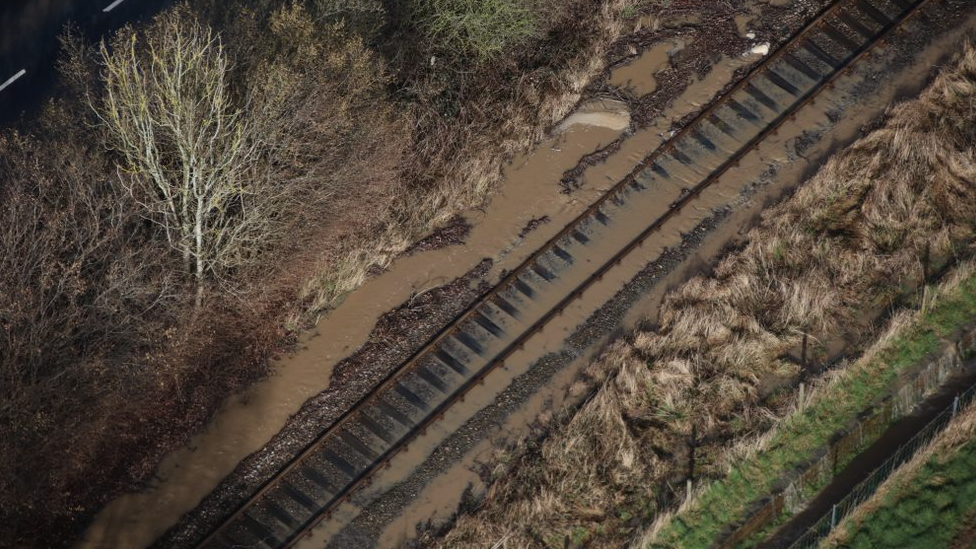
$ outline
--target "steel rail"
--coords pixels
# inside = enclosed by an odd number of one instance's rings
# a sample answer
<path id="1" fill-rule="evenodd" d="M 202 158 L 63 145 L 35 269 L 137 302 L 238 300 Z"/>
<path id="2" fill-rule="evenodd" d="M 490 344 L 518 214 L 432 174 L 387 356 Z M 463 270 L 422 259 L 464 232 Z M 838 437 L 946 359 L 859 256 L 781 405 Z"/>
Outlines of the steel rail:
<path id="1" fill-rule="evenodd" d="M 442 418 L 445 411 L 464 398 L 471 389 L 483 382 L 486 376 L 499 367 L 530 338 L 542 331 L 547 324 L 630 254 L 717 181 L 826 89 L 830 88 L 890 35 L 919 13 L 921 8 L 934 0 L 892 0 L 893 5 L 911 4 L 900 16 L 892 20 L 871 39 L 848 55 L 826 78 L 816 84 L 727 160 L 673 204 L 670 209 L 652 222 L 635 238 L 520 335 L 495 358 L 487 362 L 472 378 L 468 380 L 349 483 L 324 506 L 289 535 L 279 547 L 291 547 L 342 503 L 347 501 L 356 490 L 368 484 L 373 474 L 403 450 L 432 424 Z M 273 476 L 264 482 L 258 490 L 206 536 L 197 546 L 202 547 L 216 540 L 226 526 L 231 524 L 271 489 L 286 474 L 302 464 L 303 460 L 318 450 L 322 442 L 339 429 L 346 420 L 362 410 L 374 395 L 394 386 L 430 351 L 459 330 L 462 324 L 476 314 L 479 307 L 488 303 L 502 291 L 509 288 L 558 242 L 570 236 L 579 224 L 596 215 L 601 207 L 635 182 L 638 175 L 664 155 L 673 152 L 676 143 L 691 133 L 697 126 L 730 102 L 732 95 L 745 89 L 756 76 L 764 74 L 771 65 L 789 53 L 812 33 L 825 24 L 831 16 L 852 5 L 859 0 L 838 0 L 824 8 L 807 24 L 759 64 L 747 72 L 738 82 L 689 121 L 665 143 L 639 163 L 626 177 L 616 184 L 495 286 L 476 300 L 460 315 L 399 367 L 388 374 L 368 393 L 342 414 Z"/>

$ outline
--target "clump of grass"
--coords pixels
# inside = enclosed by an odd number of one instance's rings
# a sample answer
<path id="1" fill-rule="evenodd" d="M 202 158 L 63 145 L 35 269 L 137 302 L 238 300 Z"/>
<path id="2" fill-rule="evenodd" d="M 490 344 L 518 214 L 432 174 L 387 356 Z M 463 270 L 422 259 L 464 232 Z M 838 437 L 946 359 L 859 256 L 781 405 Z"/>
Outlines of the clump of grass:
<path id="1" fill-rule="evenodd" d="M 539 36 L 542 31 L 542 25 L 539 19 L 542 6 L 536 2 L 520 0 L 413 0 L 411 10 L 417 25 L 444 51 L 452 55 L 472 56 L 480 60 L 493 59 L 509 50 L 512 46 Z"/>
<path id="2" fill-rule="evenodd" d="M 685 477 L 690 439 L 705 440 L 697 449 L 697 475 L 724 475 L 726 441 L 766 432 L 793 405 L 792 388 L 800 369 L 783 357 L 799 348 L 806 333 L 814 344 L 845 336 L 862 341 L 875 331 L 874 323 L 881 313 L 906 301 L 924 282 L 924 272 L 934 272 L 973 252 L 976 201 L 976 52 L 969 46 L 954 69 L 945 71 L 919 99 L 895 108 L 886 124 L 833 159 L 788 201 L 768 211 L 759 226 L 750 233 L 748 246 L 723 260 L 712 276 L 693 279 L 667 297 L 660 310 L 660 330 L 635 334 L 627 345 L 619 345 L 590 367 L 588 373 L 603 384 L 568 424 L 557 427 L 538 452 L 525 454 L 509 475 L 491 487 L 490 497 L 477 514 L 462 516 L 440 546 L 489 546 L 505 538 L 502 547 L 542 546 L 563 541 L 581 526 L 591 529 L 590 547 L 618 546 L 634 534 L 633 526 L 619 519 L 620 511 L 650 519 L 657 513 L 658 488 Z M 677 521 L 676 547 L 707 546 L 714 533 L 690 532 Z M 607 514 L 598 529 L 584 510 L 603 509 Z M 924 352 L 931 340 L 904 349 L 906 360 Z M 774 407 L 767 387 L 782 387 Z M 868 387 L 852 383 L 854 393 Z M 732 519 L 730 510 L 716 519 Z"/>

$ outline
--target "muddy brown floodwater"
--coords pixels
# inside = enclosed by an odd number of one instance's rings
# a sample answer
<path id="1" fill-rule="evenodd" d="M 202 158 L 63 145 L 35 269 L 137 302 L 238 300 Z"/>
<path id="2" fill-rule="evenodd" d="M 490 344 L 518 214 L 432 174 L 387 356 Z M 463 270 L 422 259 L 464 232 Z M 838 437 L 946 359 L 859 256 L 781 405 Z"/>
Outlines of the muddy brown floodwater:
<path id="1" fill-rule="evenodd" d="M 317 549 L 331 542 L 336 547 L 395 546 L 415 536 L 417 522 L 446 520 L 453 512 L 467 485 L 478 491 L 477 464 L 489 460 L 493 450 L 523 435 L 534 418 L 580 398 L 583 389 L 574 381 L 581 366 L 602 346 L 625 315 L 624 327 L 652 315 L 667 286 L 675 284 L 709 260 L 760 212 L 762 205 L 797 184 L 836 144 L 856 137 L 858 126 L 878 115 L 901 90 L 917 91 L 939 55 L 952 50 L 962 35 L 957 31 L 916 59 L 915 65 L 879 87 L 871 74 L 847 77 L 833 97 L 802 113 L 725 177 L 638 254 L 633 254 L 543 332 L 486 379 L 485 385 L 392 462 L 391 466 L 300 545 Z M 560 193 L 559 180 L 583 157 L 620 138 L 631 123 L 624 104 L 613 101 L 589 101 L 561 124 L 551 139 L 507 167 L 504 183 L 486 210 L 464 215 L 472 227 L 466 244 L 399 258 L 386 272 L 369 280 L 303 338 L 299 352 L 276 363 L 273 376 L 228 400 L 205 431 L 193 438 L 189 446 L 166 457 L 154 482 L 142 492 L 119 497 L 100 513 L 77 548 L 135 548 L 148 546 L 212 491 L 245 457 L 262 448 L 308 400 L 328 387 L 334 366 L 362 345 L 381 315 L 417 295 L 461 277 L 487 257 L 495 260 L 484 280 L 493 282 L 523 261 L 659 145 L 676 122 L 699 109 L 730 82 L 736 69 L 762 59 L 761 51 L 749 50 L 717 61 L 704 78 L 693 81 L 654 125 L 629 135 L 607 162 L 586 169 L 580 189 L 571 195 Z M 661 275 L 647 276 L 647 266 L 698 233 L 712 231 Z M 580 332 L 580 326 L 603 314 L 607 319 L 584 344 L 565 352 L 565 342 Z M 669 40 L 643 64 L 658 67 L 679 44 Z M 653 80 L 645 74 L 626 78 L 634 86 L 647 90 Z M 676 189 L 660 188 L 660 205 L 669 204 Z M 712 224 L 715 212 L 731 206 L 735 211 Z M 551 220 L 526 233 L 524 227 L 543 216 Z M 555 355 L 563 356 L 548 369 L 535 367 Z M 873 61 L 884 75 L 883 55 Z M 851 95 L 870 93 L 857 103 Z"/>
<path id="2" fill-rule="evenodd" d="M 653 76 L 659 72 L 669 66 L 671 56 L 686 45 L 681 39 L 663 42 L 646 51 L 636 58 L 614 69 L 611 73 L 609 81 L 611 85 L 640 97 L 656 91 L 657 87 L 657 82 Z"/>
<path id="3" fill-rule="evenodd" d="M 486 379 L 484 387 L 446 415 L 445 420 L 412 444 L 373 480 L 372 485 L 353 497 L 298 545 L 300 549 L 379 547 L 399 547 L 416 536 L 419 524 L 441 524 L 449 520 L 467 489 L 477 497 L 486 489 L 477 472 L 495 458 L 497 450 L 528 434 L 530 424 L 587 394 L 576 376 L 608 339 L 617 322 L 603 326 L 604 335 L 575 348 L 572 340 L 596 318 L 606 318 L 607 303 L 619 309 L 626 330 L 647 319 L 652 319 L 667 289 L 707 263 L 755 219 L 764 206 L 800 183 L 838 147 L 853 140 L 897 98 L 914 95 L 923 88 L 940 59 L 954 51 L 967 33 L 976 31 L 976 16 L 970 14 L 952 29 L 931 29 L 927 36 L 918 23 L 882 51 L 837 84 L 833 92 L 804 109 L 704 194 L 703 199 L 640 251 L 627 257 L 619 268 L 590 290 L 558 319 Z M 724 59 L 685 96 L 707 95 L 707 81 L 719 89 L 740 58 Z M 649 270 L 659 269 L 666 250 L 687 245 L 696 248 L 662 276 L 648 275 Z M 611 158 L 608 164 L 593 166 L 585 178 L 589 186 L 614 180 L 605 170 L 623 169 L 628 161 Z M 617 154 L 628 155 L 657 146 L 652 129 L 629 138 L 648 142 L 625 144 Z M 548 369 L 552 375 L 540 376 L 538 370 Z M 553 361 L 560 362 L 558 368 L 550 368 Z"/>
<path id="4" fill-rule="evenodd" d="M 79 544 L 78 549 L 109 549 L 148 546 L 196 505 L 247 456 L 263 447 L 299 409 L 303 403 L 328 387 L 334 366 L 362 345 L 381 315 L 422 292 L 447 283 L 470 271 L 485 257 L 496 258 L 494 270 L 485 278 L 496 281 L 504 269 L 512 269 L 590 204 L 580 198 L 600 196 L 600 189 L 585 189 L 571 197 L 559 192 L 557 183 L 563 172 L 575 166 L 579 159 L 617 139 L 630 122 L 625 104 L 613 101 L 588 102 L 562 123 L 555 136 L 529 155 L 516 158 L 508 168 L 505 182 L 487 209 L 465 214 L 472 226 L 467 245 L 422 252 L 398 259 L 386 273 L 371 279 L 325 317 L 299 343 L 301 350 L 274 365 L 274 375 L 227 401 L 204 432 L 194 437 L 187 448 L 174 452 L 164 460 L 155 479 L 145 491 L 119 497 L 102 510 Z M 523 230 L 532 219 L 547 215 L 551 222 L 523 235 Z"/>

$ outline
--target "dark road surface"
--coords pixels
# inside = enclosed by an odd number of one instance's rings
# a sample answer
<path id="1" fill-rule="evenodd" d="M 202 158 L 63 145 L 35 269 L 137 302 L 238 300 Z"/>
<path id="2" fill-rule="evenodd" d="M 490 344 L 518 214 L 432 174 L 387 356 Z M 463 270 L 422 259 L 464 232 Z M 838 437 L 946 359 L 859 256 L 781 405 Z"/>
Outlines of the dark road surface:
<path id="1" fill-rule="evenodd" d="M 57 57 L 60 49 L 59 36 L 67 24 L 72 23 L 90 40 L 96 40 L 123 25 L 150 17 L 161 9 L 173 3 L 172 0 L 72 0 L 0 0 L 0 88 L 0 125 L 7 125 L 23 114 L 29 115 L 37 111 L 54 90 Z M 22 72 L 26 71 L 12 82 L 7 82 Z"/>

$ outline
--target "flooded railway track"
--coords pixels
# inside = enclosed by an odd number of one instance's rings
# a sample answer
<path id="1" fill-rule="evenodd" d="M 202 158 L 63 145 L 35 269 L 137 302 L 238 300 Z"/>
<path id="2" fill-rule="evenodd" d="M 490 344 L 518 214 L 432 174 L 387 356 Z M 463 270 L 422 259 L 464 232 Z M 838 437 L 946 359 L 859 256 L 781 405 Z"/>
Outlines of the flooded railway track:
<path id="1" fill-rule="evenodd" d="M 369 484 L 372 476 L 432 425 L 533 336 L 631 254 L 689 208 L 704 208 L 701 193 L 721 180 L 722 176 L 805 106 L 814 100 L 932 0 L 838 0 L 821 11 L 814 19 L 648 157 L 623 179 L 455 320 L 448 327 L 339 418 L 197 545 L 209 549 L 240 547 L 289 548 L 360 488 Z"/>

